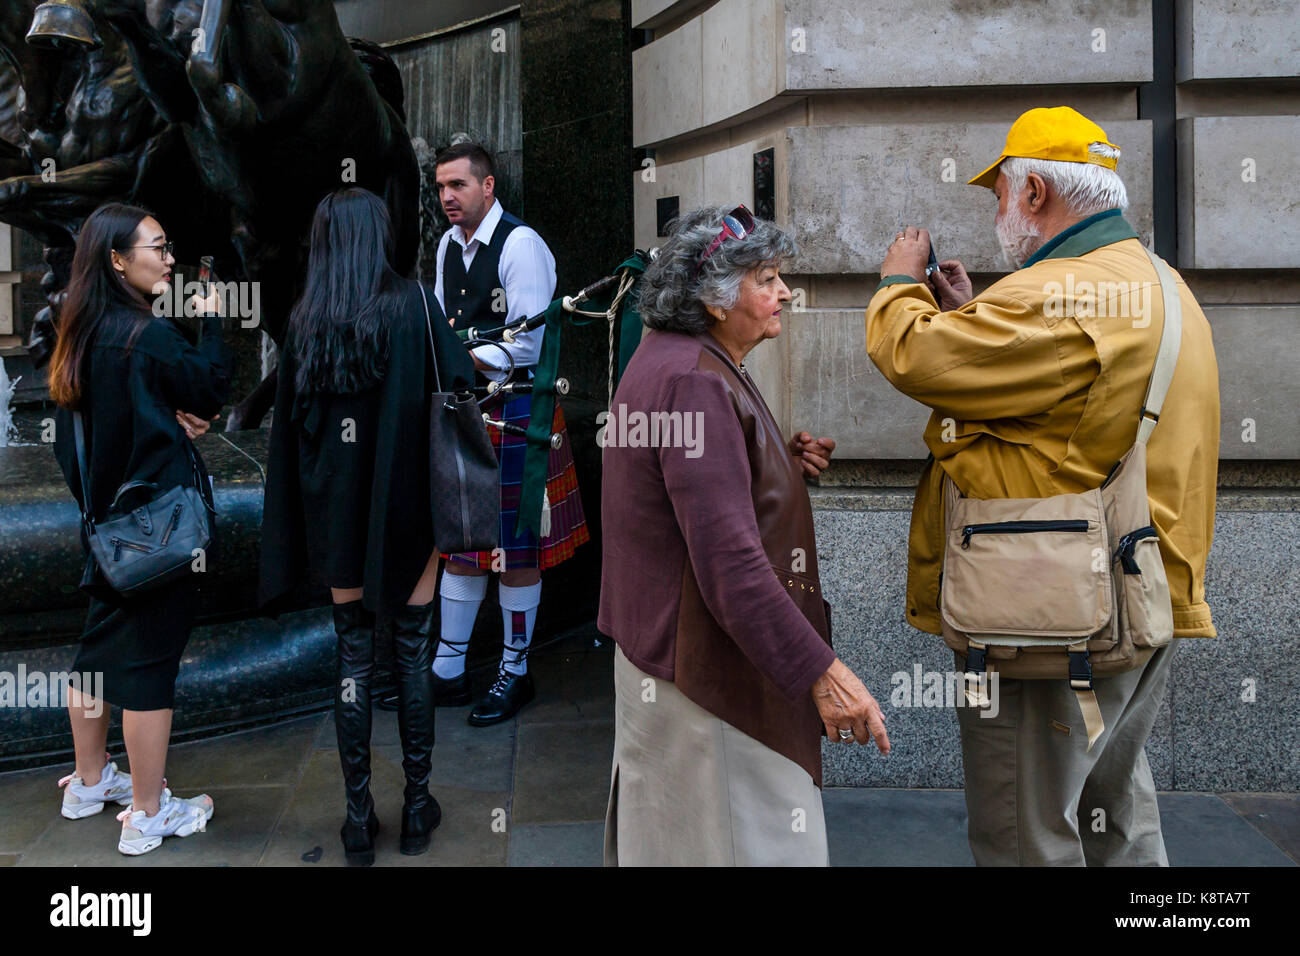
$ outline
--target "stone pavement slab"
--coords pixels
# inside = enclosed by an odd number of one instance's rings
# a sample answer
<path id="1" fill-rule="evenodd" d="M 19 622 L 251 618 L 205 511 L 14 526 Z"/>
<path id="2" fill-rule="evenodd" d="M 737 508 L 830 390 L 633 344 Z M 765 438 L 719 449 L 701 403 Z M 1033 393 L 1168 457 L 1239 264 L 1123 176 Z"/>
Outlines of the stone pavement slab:
<path id="1" fill-rule="evenodd" d="M 595 867 L 603 865 L 604 820 L 597 822 L 570 824 L 525 825 L 515 827 L 511 835 L 508 859 L 509 866 L 584 867 Z"/>
<path id="2" fill-rule="evenodd" d="M 823 798 L 832 866 L 974 866 L 966 837 L 966 812 L 964 795 L 961 791 L 846 788 L 825 788 Z"/>
<path id="3" fill-rule="evenodd" d="M 1232 793 L 1221 795 L 1222 799 L 1248 822 L 1287 854 L 1294 861 L 1300 864 L 1300 794 L 1286 793 Z"/>
<path id="4" fill-rule="evenodd" d="M 613 750 L 613 722 L 608 720 L 574 723 L 533 724 L 520 726 L 515 769 L 513 822 L 517 824 L 603 821 L 608 799 Z"/>
<path id="5" fill-rule="evenodd" d="M 314 715 L 248 731 L 230 734 L 205 741 L 174 745 L 168 753 L 166 772 L 169 787 L 178 795 L 191 795 L 209 787 L 253 786 L 275 785 L 293 786 L 301 774 L 303 764 L 316 738 L 320 717 Z M 126 769 L 124 760 L 118 766 Z"/>
<path id="6" fill-rule="evenodd" d="M 1161 793 L 1159 797 L 1161 825 L 1171 866 L 1293 866 L 1298 865 L 1272 842 L 1247 822 L 1226 802 L 1214 794 L 1180 793 Z"/>

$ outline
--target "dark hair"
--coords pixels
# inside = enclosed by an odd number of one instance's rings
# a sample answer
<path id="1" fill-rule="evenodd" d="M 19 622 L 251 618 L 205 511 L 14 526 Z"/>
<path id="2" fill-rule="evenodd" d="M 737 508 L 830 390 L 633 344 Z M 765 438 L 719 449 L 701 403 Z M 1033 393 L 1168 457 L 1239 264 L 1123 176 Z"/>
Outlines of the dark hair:
<path id="1" fill-rule="evenodd" d="M 49 365 L 48 382 L 51 398 L 62 408 L 76 409 L 80 403 L 85 361 L 91 344 L 112 305 L 123 306 L 140 316 L 128 339 L 128 348 L 139 333 L 154 318 L 149 303 L 118 275 L 112 264 L 112 250 L 128 255 L 142 221 L 152 213 L 141 207 L 110 202 L 99 207 L 85 220 L 77 236 L 69 283 L 57 317 L 57 337 Z"/>
<path id="2" fill-rule="evenodd" d="M 471 171 L 481 184 L 489 175 L 495 177 L 494 161 L 491 154 L 481 146 L 475 143 L 459 143 L 448 147 L 436 155 L 435 165 L 439 166 L 463 158 L 469 159 Z"/>
<path id="3" fill-rule="evenodd" d="M 386 377 L 390 323 L 401 307 L 401 283 L 392 267 L 393 243 L 390 215 L 385 203 L 371 191 L 353 187 L 332 192 L 319 203 L 312 222 L 309 259 L 304 292 L 293 308 L 289 317 L 287 346 L 293 349 L 299 363 L 295 383 L 298 392 L 318 390 L 344 395 L 370 388 Z"/>

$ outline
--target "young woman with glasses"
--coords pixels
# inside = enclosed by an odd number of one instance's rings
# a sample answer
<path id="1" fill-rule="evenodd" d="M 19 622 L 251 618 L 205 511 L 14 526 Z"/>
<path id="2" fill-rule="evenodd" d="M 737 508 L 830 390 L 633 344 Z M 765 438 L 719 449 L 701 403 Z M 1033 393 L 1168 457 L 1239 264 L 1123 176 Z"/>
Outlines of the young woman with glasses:
<path id="1" fill-rule="evenodd" d="M 169 292 L 175 261 L 162 225 L 143 208 L 109 203 L 88 217 L 79 234 L 49 370 L 50 395 L 57 404 L 55 452 L 71 491 L 96 522 L 142 505 L 151 493 L 146 487 L 127 492 L 115 505 L 119 487 L 131 481 L 150 482 L 159 490 L 194 482 L 196 463 L 201 483 L 209 480 L 191 439 L 205 431 L 228 397 L 231 363 L 222 339 L 217 297 L 192 302 L 203 315 L 201 337 L 196 345 L 178 323 L 154 315 L 153 301 Z M 107 802 L 124 805 L 119 851 L 130 856 L 153 851 L 168 836 L 185 836 L 202 829 L 214 811 L 210 797 L 178 798 L 167 788 L 164 776 L 178 667 L 193 624 L 199 575 L 192 575 L 126 599 L 111 589 L 89 555 L 81 586 L 90 596 L 90 607 L 72 672 L 102 674 L 102 701 L 69 687 L 68 705 L 77 763 L 74 772 L 63 779 L 62 816 L 75 820 L 98 814 Z M 109 723 L 108 704 L 120 706 L 130 774 L 119 771 L 105 752 Z M 90 501 L 84 501 L 74 436 L 76 413 L 83 421 Z"/>

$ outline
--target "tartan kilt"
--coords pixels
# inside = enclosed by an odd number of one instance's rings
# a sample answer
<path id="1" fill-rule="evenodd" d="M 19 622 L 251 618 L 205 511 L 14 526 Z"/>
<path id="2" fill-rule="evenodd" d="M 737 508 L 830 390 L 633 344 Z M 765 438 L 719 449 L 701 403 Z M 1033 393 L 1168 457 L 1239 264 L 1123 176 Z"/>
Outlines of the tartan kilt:
<path id="1" fill-rule="evenodd" d="M 531 529 L 524 529 L 521 536 L 515 535 L 527 443 L 526 437 L 507 433 L 489 425 L 488 431 L 500 465 L 500 519 L 499 548 L 504 552 L 505 570 L 536 567 L 543 570 L 556 566 L 574 555 L 576 548 L 590 540 L 578 486 L 575 466 L 562 410 L 556 402 L 551 430 L 563 435 L 561 447 L 549 449 L 547 471 L 546 494 L 550 504 L 551 527 L 548 534 L 539 542 Z M 531 413 L 531 394 L 508 399 L 503 408 L 495 402 L 484 407 L 494 418 L 527 428 Z M 492 569 L 492 551 L 443 555 L 450 560 L 486 571 Z"/>

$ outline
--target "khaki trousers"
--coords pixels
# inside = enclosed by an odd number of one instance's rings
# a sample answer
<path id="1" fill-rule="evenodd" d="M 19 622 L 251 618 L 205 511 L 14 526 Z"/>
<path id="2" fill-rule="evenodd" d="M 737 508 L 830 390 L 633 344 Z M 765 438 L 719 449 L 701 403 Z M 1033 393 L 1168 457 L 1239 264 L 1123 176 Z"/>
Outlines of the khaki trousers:
<path id="1" fill-rule="evenodd" d="M 828 845 L 820 791 L 803 768 L 695 704 L 668 681 L 646 675 L 615 649 L 615 748 L 605 832 L 605 865 L 611 866 L 828 866 Z"/>
<path id="2" fill-rule="evenodd" d="M 1077 701 L 1066 680 L 998 680 L 999 713 L 987 719 L 975 708 L 957 707 L 965 775 L 969 841 L 976 863 L 981 866 L 1167 866 L 1154 784 L 1144 748 L 1166 689 L 1177 640 L 1156 652 L 1141 669 L 1093 681 L 1106 729 L 1088 754 L 1087 735 Z M 964 658 L 957 654 L 958 670 L 964 670 Z"/>

